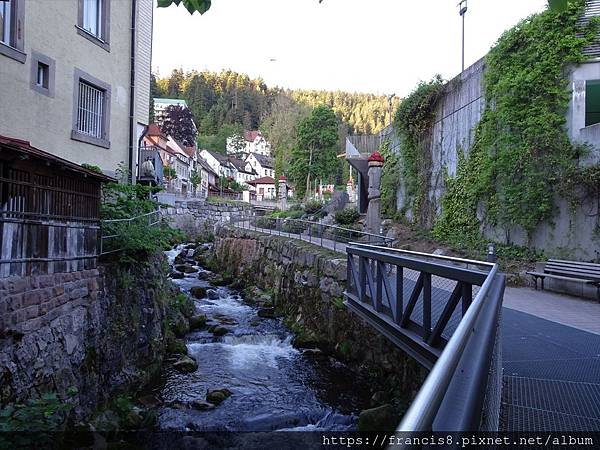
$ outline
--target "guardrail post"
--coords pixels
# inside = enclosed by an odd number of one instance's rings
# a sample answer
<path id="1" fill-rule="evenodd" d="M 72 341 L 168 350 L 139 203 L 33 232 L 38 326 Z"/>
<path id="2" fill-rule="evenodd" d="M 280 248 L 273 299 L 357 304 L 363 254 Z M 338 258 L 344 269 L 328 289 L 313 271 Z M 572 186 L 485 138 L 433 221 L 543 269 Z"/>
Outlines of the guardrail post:
<path id="1" fill-rule="evenodd" d="M 366 300 L 366 272 L 365 268 L 366 262 L 364 257 L 359 256 L 358 265 L 360 286 L 357 287 L 358 292 L 360 301 L 364 303 Z"/>
<path id="2" fill-rule="evenodd" d="M 424 277 L 423 278 L 423 325 L 424 333 L 423 338 L 426 342 L 431 333 L 431 273 L 423 273 Z"/>
<path id="3" fill-rule="evenodd" d="M 382 288 L 384 272 L 384 263 L 378 261 L 374 261 L 376 266 L 376 292 L 375 307 L 376 311 L 381 312 L 382 310 Z"/>
<path id="4" fill-rule="evenodd" d="M 463 283 L 462 286 L 462 315 L 464 316 L 466 313 L 472 301 L 472 286 L 471 284 Z"/>
<path id="5" fill-rule="evenodd" d="M 403 271 L 403 267 L 399 266 L 396 266 L 396 291 L 395 318 L 395 322 L 399 325 L 402 319 L 403 309 L 403 292 L 404 282 Z"/>

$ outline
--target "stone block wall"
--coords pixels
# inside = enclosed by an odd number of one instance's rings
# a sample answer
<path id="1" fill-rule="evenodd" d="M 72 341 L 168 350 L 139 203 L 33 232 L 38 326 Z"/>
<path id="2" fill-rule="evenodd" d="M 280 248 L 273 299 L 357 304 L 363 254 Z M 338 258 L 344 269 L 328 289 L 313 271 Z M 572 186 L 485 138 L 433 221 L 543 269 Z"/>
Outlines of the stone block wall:
<path id="1" fill-rule="evenodd" d="M 92 269 L 74 272 L 24 277 L 13 277 L 0 279 L 0 333 L 14 332 L 23 333 L 36 330 L 60 316 L 68 313 L 88 301 L 96 299 L 101 289 L 102 280 L 98 269 Z"/>
<path id="2" fill-rule="evenodd" d="M 168 298 L 172 294 L 163 255 L 157 255 L 138 267 L 126 267 L 114 262 L 102 265 L 97 269 L 32 277 L 0 279 L 0 407 L 10 403 L 38 397 L 45 392 L 55 392 L 63 395 L 71 388 L 76 388 L 75 413 L 77 418 L 85 418 L 100 405 L 116 393 L 141 388 L 160 368 L 165 350 L 166 314 Z"/>
<path id="3" fill-rule="evenodd" d="M 193 238 L 208 232 L 213 233 L 215 224 L 228 223 L 250 216 L 252 212 L 252 206 L 247 204 L 213 203 L 198 201 L 189 201 L 187 202 L 178 202 L 175 207 L 164 208 L 161 210 L 163 217 L 169 221 L 170 225 L 185 232 Z"/>

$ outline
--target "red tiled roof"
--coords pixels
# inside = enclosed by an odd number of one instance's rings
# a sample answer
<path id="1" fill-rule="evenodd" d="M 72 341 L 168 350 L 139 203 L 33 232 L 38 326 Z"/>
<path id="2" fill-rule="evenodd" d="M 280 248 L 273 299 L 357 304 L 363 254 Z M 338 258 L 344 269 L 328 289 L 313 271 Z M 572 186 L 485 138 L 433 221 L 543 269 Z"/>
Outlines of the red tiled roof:
<path id="1" fill-rule="evenodd" d="M 253 131 L 246 130 L 245 132 L 244 130 L 244 138 L 246 141 L 253 142 L 257 137 L 261 135 L 261 132 L 257 130 Z"/>
<path id="2" fill-rule="evenodd" d="M 254 185 L 255 184 L 275 184 L 275 180 L 271 177 L 267 176 L 256 179 L 245 182 L 248 184 Z"/>
<path id="3" fill-rule="evenodd" d="M 29 141 L 9 137 L 0 135 L 0 147 L 4 147 L 27 155 L 36 158 L 53 163 L 84 176 L 97 179 L 103 182 L 116 182 L 114 178 L 105 175 L 85 168 L 75 163 L 49 153 L 32 146 Z"/>
<path id="4" fill-rule="evenodd" d="M 148 127 L 146 134 L 148 136 L 157 136 L 162 137 L 166 139 L 167 137 L 162 131 L 160 127 L 156 124 L 149 124 Z"/>

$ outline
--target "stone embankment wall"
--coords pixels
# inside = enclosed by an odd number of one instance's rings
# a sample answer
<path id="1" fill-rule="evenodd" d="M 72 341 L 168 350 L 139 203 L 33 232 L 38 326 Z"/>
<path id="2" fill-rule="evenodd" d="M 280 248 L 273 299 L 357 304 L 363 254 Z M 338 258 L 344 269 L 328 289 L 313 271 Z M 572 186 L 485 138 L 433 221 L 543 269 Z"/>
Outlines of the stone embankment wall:
<path id="1" fill-rule="evenodd" d="M 167 219 L 172 227 L 179 229 L 189 235 L 191 239 L 213 232 L 215 224 L 235 221 L 251 215 L 252 211 L 251 205 L 242 203 L 237 204 L 227 203 L 214 203 L 193 201 L 179 203 L 174 207 L 165 208 L 161 209 L 163 217 Z"/>
<path id="2" fill-rule="evenodd" d="M 78 417 L 85 417 L 115 393 L 140 387 L 160 370 L 165 347 L 166 307 L 170 284 L 167 278 L 164 258 L 160 255 L 137 267 L 125 268 L 116 263 L 85 271 L 50 275 L 0 279 L 0 405 L 36 397 L 45 392 L 65 393 L 71 388 L 77 388 L 75 411 Z"/>
<path id="3" fill-rule="evenodd" d="M 264 235 L 245 230 L 222 227 L 217 230 L 214 247 L 216 264 L 225 270 L 234 271 L 233 275 L 245 282 L 273 292 L 276 307 L 285 317 L 292 330 L 319 343 L 319 347 L 333 352 L 347 362 L 351 367 L 377 377 L 377 384 L 393 391 L 397 395 L 406 399 L 411 398 L 422 383 L 426 372 L 417 363 L 348 311 L 342 302 L 346 281 L 346 261 L 340 255 L 300 241 Z"/>

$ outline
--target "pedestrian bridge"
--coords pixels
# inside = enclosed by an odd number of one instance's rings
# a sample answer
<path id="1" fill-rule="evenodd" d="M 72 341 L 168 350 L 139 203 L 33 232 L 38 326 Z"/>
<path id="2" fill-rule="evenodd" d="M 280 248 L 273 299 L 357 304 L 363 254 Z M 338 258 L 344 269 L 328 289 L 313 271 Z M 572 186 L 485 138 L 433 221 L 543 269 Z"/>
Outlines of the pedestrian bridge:
<path id="1" fill-rule="evenodd" d="M 348 308 L 367 323 L 431 371 L 396 431 L 410 432 L 449 431 L 461 432 L 486 431 L 516 432 L 600 431 L 600 305 L 593 302 L 527 289 L 505 288 L 505 276 L 500 273 L 496 264 L 362 244 L 351 244 L 346 247 L 348 272 L 345 302 Z M 507 306 L 502 306 L 506 294 Z"/>

